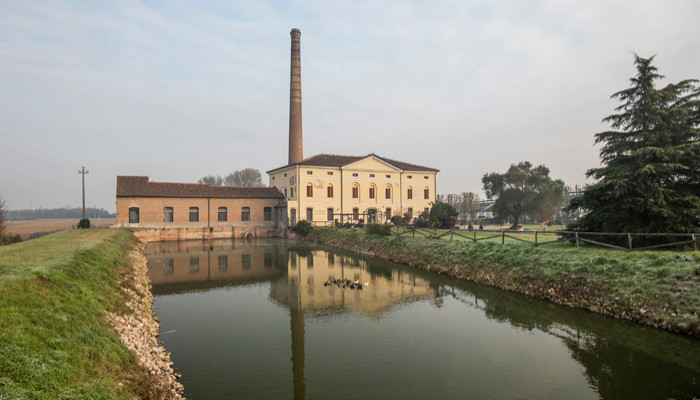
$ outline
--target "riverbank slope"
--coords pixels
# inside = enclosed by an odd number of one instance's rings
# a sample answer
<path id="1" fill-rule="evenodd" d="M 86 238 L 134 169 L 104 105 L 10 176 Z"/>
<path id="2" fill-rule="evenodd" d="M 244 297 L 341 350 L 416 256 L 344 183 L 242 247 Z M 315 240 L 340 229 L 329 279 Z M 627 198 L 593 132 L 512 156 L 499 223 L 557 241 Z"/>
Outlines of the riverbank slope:
<path id="1" fill-rule="evenodd" d="M 434 272 L 508 290 L 621 319 L 628 320 L 700 338 L 700 252 L 630 252 L 561 246 L 555 247 L 537 247 L 527 244 L 503 244 L 492 242 L 471 242 L 440 239 L 389 237 L 367 234 L 361 231 L 329 228 L 315 228 L 305 239 L 317 243 L 378 257 Z"/>
<path id="2" fill-rule="evenodd" d="M 59 398 L 144 399 L 178 398 L 179 392 L 168 365 L 167 353 L 157 347 L 157 323 L 153 317 L 144 265 L 139 265 L 138 241 L 129 231 L 120 229 L 91 229 L 64 231 L 27 242 L 0 247 L 0 398 L 23 398 L 52 399 Z M 150 365 L 119 340 L 139 335 L 137 344 L 155 355 Z"/>

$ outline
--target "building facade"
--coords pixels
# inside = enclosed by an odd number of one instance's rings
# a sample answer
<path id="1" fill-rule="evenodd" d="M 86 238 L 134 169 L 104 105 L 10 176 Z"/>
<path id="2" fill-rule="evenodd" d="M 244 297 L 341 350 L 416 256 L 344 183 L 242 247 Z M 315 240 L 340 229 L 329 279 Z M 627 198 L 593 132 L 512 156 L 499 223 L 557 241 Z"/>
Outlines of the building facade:
<path id="1" fill-rule="evenodd" d="M 165 229 L 179 228 L 188 229 L 230 230 L 232 228 L 243 228 L 241 231 L 271 231 L 273 235 L 280 222 L 286 227 L 286 216 L 280 209 L 286 210 L 282 193 L 274 188 L 217 186 L 201 184 L 152 182 L 146 176 L 118 176 L 116 201 L 117 219 L 117 226 Z"/>
<path id="2" fill-rule="evenodd" d="M 269 185 L 278 189 L 283 193 L 287 201 L 287 213 L 291 227 L 299 220 L 307 220 L 317 225 L 324 225 L 330 223 L 386 222 L 394 215 L 408 216 L 414 218 L 427 211 L 435 200 L 437 169 L 420 166 L 392 160 L 372 154 L 359 157 L 321 154 L 291 165 L 287 165 L 267 172 L 269 176 Z"/>

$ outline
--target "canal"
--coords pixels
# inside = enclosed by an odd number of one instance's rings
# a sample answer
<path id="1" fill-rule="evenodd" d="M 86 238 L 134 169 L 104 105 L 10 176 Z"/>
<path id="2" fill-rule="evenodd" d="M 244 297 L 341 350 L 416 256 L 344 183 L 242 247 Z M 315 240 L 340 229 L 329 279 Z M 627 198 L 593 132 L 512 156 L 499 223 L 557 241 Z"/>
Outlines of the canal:
<path id="1" fill-rule="evenodd" d="M 389 399 L 463 399 L 678 399 L 700 397 L 700 344 L 698 340 L 551 304 L 521 295 L 443 277 L 385 261 L 317 247 L 302 242 L 260 239 L 253 241 L 201 241 L 148 243 L 146 253 L 161 330 L 160 339 L 171 354 L 189 399 Z"/>

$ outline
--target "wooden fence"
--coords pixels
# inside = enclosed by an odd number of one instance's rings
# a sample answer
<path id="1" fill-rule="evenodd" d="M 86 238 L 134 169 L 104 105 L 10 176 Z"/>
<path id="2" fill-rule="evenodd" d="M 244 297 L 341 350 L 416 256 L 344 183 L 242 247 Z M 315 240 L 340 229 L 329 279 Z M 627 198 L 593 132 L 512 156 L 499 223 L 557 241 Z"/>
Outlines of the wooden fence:
<path id="1" fill-rule="evenodd" d="M 556 243 L 564 243 L 568 242 L 577 247 L 582 243 L 629 251 L 655 249 L 667 247 L 683 246 L 692 244 L 694 251 L 698 251 L 698 241 L 700 237 L 700 233 L 605 233 L 570 231 L 531 231 L 509 230 L 467 230 L 453 229 L 447 230 L 410 227 L 396 227 L 395 232 L 396 237 L 405 236 L 439 239 L 447 238 L 451 241 L 455 238 L 469 240 L 473 242 L 498 239 L 504 244 L 507 239 L 538 246 Z M 634 239 L 642 237 L 664 237 L 670 240 L 666 243 L 647 245 L 634 247 Z M 627 246 L 603 242 L 602 237 L 621 238 Z"/>

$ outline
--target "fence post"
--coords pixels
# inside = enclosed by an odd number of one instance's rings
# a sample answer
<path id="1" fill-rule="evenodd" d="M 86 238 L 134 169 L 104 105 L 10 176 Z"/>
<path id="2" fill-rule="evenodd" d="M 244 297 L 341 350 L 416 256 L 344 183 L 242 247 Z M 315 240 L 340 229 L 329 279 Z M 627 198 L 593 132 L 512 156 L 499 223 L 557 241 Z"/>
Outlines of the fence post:
<path id="1" fill-rule="evenodd" d="M 415 237 L 415 227 L 413 227 L 412 230 L 412 235 L 414 239 Z"/>
<path id="2" fill-rule="evenodd" d="M 578 232 L 575 232 L 575 239 L 576 247 L 579 248 L 579 241 Z"/>
<path id="3" fill-rule="evenodd" d="M 454 227 L 451 232 L 450 242 L 451 240 L 452 242 L 454 231 Z"/>
<path id="4" fill-rule="evenodd" d="M 694 251 L 698 251 L 698 245 L 697 247 L 698 241 L 696 239 L 695 234 L 691 234 L 691 239 L 692 237 L 694 247 Z"/>
<path id="5" fill-rule="evenodd" d="M 474 238 L 473 241 L 475 244 L 477 240 L 476 239 L 476 230 L 473 230 L 473 234 Z"/>
<path id="6" fill-rule="evenodd" d="M 503 229 L 502 231 L 502 244 L 504 244 L 505 237 L 505 233 Z"/>
<path id="7" fill-rule="evenodd" d="M 631 233 L 628 232 L 627 237 L 628 235 L 628 251 L 631 251 L 632 249 L 632 240 Z"/>
<path id="8" fill-rule="evenodd" d="M 537 246 L 538 242 L 538 231 L 535 231 L 535 246 Z"/>

